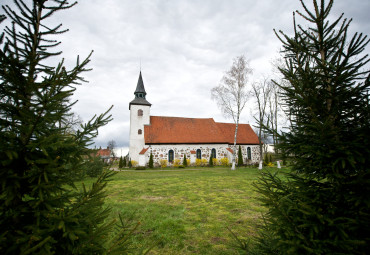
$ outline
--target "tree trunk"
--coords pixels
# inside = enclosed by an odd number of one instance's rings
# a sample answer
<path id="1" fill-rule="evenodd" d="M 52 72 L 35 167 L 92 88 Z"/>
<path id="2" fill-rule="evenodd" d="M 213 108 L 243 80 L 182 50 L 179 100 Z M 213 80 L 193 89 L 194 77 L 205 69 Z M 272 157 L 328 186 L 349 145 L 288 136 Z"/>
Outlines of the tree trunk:
<path id="1" fill-rule="evenodd" d="M 233 153 L 232 162 L 232 166 L 231 170 L 235 170 L 236 152 L 236 146 L 237 134 L 238 130 L 239 116 L 238 116 L 236 124 L 234 139 Z"/>

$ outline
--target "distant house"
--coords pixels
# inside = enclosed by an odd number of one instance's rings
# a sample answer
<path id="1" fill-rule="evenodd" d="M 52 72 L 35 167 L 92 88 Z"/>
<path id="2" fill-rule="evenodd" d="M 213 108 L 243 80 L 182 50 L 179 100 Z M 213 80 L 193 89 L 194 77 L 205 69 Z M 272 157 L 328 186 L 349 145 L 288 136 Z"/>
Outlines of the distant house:
<path id="1" fill-rule="evenodd" d="M 99 149 L 97 152 L 96 156 L 100 157 L 104 162 L 108 163 L 110 162 L 112 157 L 112 153 L 110 149 L 109 148 L 108 146 L 106 149 Z"/>
<path id="2" fill-rule="evenodd" d="M 173 162 L 174 159 L 183 159 L 184 155 L 193 163 L 198 159 L 214 157 L 219 159 L 225 157 L 231 160 L 233 151 L 235 124 L 229 123 L 220 123 L 216 122 L 211 118 L 190 118 L 176 117 L 150 116 L 150 109 L 151 105 L 146 99 L 146 93 L 141 72 L 140 73 L 135 93 L 135 99 L 129 103 L 130 117 L 130 143 L 129 154 L 131 159 L 137 161 L 140 166 L 144 166 L 148 163 L 150 154 L 152 153 L 154 162 L 158 164 L 161 159 L 165 159 L 169 162 Z M 259 141 L 257 136 L 249 124 L 238 124 L 237 146 L 241 148 L 244 163 L 254 163 L 259 161 Z"/>

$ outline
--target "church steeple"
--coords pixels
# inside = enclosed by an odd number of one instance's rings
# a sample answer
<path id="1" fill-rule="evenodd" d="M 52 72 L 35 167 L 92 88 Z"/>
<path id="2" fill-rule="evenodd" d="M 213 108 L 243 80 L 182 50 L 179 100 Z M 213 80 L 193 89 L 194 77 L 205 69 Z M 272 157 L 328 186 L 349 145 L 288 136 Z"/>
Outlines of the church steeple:
<path id="1" fill-rule="evenodd" d="M 146 105 L 151 106 L 151 105 L 146 99 L 146 93 L 142 77 L 142 75 L 141 70 L 139 76 L 139 77 L 136 89 L 134 93 L 135 97 L 135 99 L 129 103 L 129 109 L 131 109 L 131 105 Z"/>
<path id="2" fill-rule="evenodd" d="M 135 95 L 135 97 L 140 97 L 145 99 L 146 93 L 144 86 L 143 80 L 142 77 L 141 70 L 139 76 L 139 77 L 136 89 L 134 93 Z"/>

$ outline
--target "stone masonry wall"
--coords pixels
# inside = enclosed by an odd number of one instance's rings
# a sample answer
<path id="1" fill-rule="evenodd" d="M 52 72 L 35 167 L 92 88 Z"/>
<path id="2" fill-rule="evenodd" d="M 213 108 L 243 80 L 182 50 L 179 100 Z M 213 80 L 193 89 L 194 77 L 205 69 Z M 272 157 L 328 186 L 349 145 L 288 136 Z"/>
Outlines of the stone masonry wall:
<path id="1" fill-rule="evenodd" d="M 231 153 L 226 149 L 234 147 L 226 144 L 180 144 L 182 145 L 175 144 L 171 144 L 167 145 L 150 145 L 148 150 L 146 154 L 146 162 L 149 162 L 150 153 L 153 153 L 153 158 L 154 164 L 159 164 L 160 160 L 163 159 L 168 160 L 168 154 L 170 150 L 174 150 L 174 159 L 178 159 L 183 160 L 184 154 L 185 154 L 187 159 L 190 159 L 190 151 L 195 151 L 200 148 L 202 157 L 208 160 L 210 157 L 212 149 L 215 149 L 217 158 L 220 159 L 226 157 L 230 158 Z M 247 163 L 246 159 L 247 157 L 247 147 L 251 147 L 252 160 L 248 163 L 254 163 L 258 162 L 259 156 L 258 149 L 258 145 L 241 145 L 244 163 Z"/>

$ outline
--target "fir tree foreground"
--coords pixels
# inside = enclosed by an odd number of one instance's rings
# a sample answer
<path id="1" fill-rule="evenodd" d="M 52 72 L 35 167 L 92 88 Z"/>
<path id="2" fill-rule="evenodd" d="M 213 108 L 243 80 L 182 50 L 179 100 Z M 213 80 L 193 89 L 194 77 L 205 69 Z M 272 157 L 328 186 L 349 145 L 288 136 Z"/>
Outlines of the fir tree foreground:
<path id="1" fill-rule="evenodd" d="M 279 68 L 287 83 L 279 84 L 285 102 L 284 109 L 290 120 L 290 132 L 281 134 L 279 149 L 287 156 L 292 157 L 293 171 L 283 180 L 276 175 L 267 172 L 256 186 L 263 196 L 262 200 L 269 210 L 265 217 L 265 223 L 261 231 L 254 251 L 258 254 L 368 254 L 370 247 L 370 145 L 369 141 L 370 123 L 369 91 L 370 79 L 368 66 L 369 58 L 362 53 L 369 41 L 366 36 L 356 33 L 348 40 L 348 30 L 351 20 L 342 19 L 342 15 L 334 21 L 329 21 L 329 14 L 334 1 L 314 1 L 310 8 L 301 0 L 304 12 L 295 12 L 311 25 L 307 28 L 297 25 L 294 17 L 294 35 L 290 36 L 282 32 L 276 33 L 283 44 L 284 66 Z"/>
<path id="2" fill-rule="evenodd" d="M 90 60 L 90 56 L 81 61 L 78 57 L 75 67 L 70 70 L 65 69 L 63 60 L 55 67 L 47 65 L 49 59 L 59 56 L 61 52 L 54 49 L 61 43 L 53 38 L 57 35 L 66 31 L 59 25 L 50 29 L 45 21 L 59 11 L 70 8 L 76 4 L 69 4 L 65 1 L 54 0 L 15 1 L 16 11 L 7 6 L 2 7 L 5 12 L 0 18 L 0 22 L 8 22 L 0 39 L 0 81 L 1 85 L 0 122 L 0 169 L 1 190 L 0 201 L 0 254 L 104 254 L 125 253 L 127 245 L 127 229 L 121 227 L 126 224 L 121 219 L 118 223 L 106 220 L 110 214 L 110 209 L 103 206 L 105 196 L 104 189 L 111 173 L 106 171 L 100 175 L 90 188 L 84 186 L 82 192 L 76 189 L 74 182 L 82 169 L 89 153 L 88 147 L 97 133 L 97 129 L 111 121 L 109 111 L 94 118 L 80 127 L 78 131 L 72 133 L 67 121 L 74 103 L 70 101 L 77 85 L 84 80 L 80 74 L 90 70 L 86 67 Z"/>

